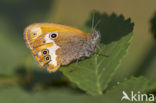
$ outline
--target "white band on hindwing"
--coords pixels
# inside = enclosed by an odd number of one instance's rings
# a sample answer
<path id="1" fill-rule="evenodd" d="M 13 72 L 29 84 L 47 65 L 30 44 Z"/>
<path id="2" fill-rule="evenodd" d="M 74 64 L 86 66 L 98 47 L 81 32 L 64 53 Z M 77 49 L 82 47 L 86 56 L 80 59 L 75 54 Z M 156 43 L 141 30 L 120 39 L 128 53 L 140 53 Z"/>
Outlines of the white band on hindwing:
<path id="1" fill-rule="evenodd" d="M 51 56 L 51 60 L 49 64 L 51 64 L 55 66 L 59 65 L 58 64 L 56 58 L 57 58 L 56 51 L 59 47 L 60 48 L 54 41 L 55 40 L 51 40 L 49 37 L 49 35 L 46 35 L 44 39 L 45 39 L 46 43 L 53 43 L 53 46 L 51 47 L 46 48 L 49 50 L 49 55 Z"/>

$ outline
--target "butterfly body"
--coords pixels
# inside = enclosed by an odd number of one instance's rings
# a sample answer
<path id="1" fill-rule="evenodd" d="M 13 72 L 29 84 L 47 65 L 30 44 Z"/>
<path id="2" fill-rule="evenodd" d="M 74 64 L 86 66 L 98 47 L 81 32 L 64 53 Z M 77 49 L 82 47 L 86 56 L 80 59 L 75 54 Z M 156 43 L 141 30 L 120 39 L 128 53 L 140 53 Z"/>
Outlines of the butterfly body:
<path id="1" fill-rule="evenodd" d="M 96 46 L 98 40 L 100 36 L 98 32 L 96 32 L 91 35 L 84 32 L 78 29 L 71 27 L 59 24 L 49 23 L 35 23 L 37 24 L 32 24 L 25 28 L 24 37 L 27 45 L 30 49 L 34 55 L 37 61 L 40 65 L 42 67 L 47 67 L 47 69 L 49 72 L 53 72 L 57 70 L 61 66 L 70 64 L 72 61 L 77 60 L 78 60 L 83 57 L 89 57 L 94 53 Z"/>

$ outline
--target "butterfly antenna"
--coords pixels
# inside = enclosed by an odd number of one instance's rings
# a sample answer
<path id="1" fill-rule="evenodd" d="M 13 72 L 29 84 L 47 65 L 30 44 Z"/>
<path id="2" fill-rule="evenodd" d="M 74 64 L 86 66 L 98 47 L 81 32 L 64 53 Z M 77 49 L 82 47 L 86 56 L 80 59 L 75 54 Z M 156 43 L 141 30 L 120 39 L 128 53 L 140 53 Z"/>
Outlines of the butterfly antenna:
<path id="1" fill-rule="evenodd" d="M 103 19 L 99 19 L 93 28 L 93 35 L 96 31 L 96 28 Z M 100 53 L 105 57 L 110 57 L 108 55 L 104 54 L 103 50 L 101 49 L 99 45 L 95 46 L 98 48 Z"/>
<path id="2" fill-rule="evenodd" d="M 94 27 L 95 17 L 95 13 L 93 13 L 92 18 L 92 26 L 91 24 L 92 28 L 93 34 L 94 32 Z"/>
<path id="3" fill-rule="evenodd" d="M 93 28 L 93 32 L 97 31 L 96 30 L 96 28 L 102 20 L 103 19 L 99 19 Z"/>
<path id="4" fill-rule="evenodd" d="M 102 21 L 102 19 L 99 19 L 96 24 L 95 24 L 95 12 L 94 11 L 92 16 L 92 25 L 91 26 L 92 26 L 93 35 L 96 30 L 96 28 L 100 22 Z M 94 25 L 95 24 L 95 25 Z"/>

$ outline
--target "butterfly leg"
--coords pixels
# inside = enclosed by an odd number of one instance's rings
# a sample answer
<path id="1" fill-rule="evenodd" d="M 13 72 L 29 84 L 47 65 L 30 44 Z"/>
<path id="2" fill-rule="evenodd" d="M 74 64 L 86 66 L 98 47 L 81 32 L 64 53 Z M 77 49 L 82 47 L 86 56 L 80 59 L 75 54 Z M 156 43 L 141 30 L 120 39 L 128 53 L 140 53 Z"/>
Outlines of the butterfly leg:
<path id="1" fill-rule="evenodd" d="M 104 54 L 104 53 L 100 47 L 101 46 L 97 45 L 96 46 L 99 50 L 99 51 L 103 56 L 108 57 L 110 57 L 108 55 Z"/>

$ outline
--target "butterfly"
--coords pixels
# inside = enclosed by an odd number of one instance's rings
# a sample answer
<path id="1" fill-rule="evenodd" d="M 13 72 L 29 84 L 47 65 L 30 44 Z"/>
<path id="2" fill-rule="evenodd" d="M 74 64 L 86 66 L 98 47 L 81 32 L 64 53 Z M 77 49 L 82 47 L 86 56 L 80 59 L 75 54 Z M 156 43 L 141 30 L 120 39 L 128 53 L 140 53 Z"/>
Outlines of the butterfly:
<path id="1" fill-rule="evenodd" d="M 24 38 L 26 43 L 28 47 L 32 52 L 35 58 L 41 67 L 46 67 L 48 72 L 53 72 L 57 71 L 60 67 L 61 66 L 67 65 L 71 63 L 72 61 L 82 59 L 80 58 L 87 57 L 91 57 L 92 55 L 95 51 L 97 43 L 100 37 L 100 33 L 96 31 L 95 31 L 91 34 L 86 33 L 83 31 L 76 28 L 64 25 L 53 23 L 35 23 L 26 27 L 24 33 Z"/>

